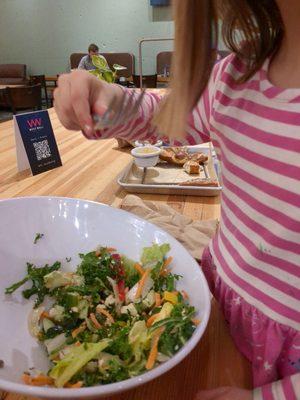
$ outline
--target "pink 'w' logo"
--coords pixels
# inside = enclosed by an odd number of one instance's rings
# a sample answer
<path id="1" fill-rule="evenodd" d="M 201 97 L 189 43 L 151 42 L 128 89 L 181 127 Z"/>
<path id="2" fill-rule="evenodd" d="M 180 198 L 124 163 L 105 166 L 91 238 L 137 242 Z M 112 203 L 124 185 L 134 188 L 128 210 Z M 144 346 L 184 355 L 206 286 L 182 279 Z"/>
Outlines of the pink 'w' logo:
<path id="1" fill-rule="evenodd" d="M 37 119 L 27 120 L 27 122 L 30 128 L 37 127 L 37 126 L 41 126 L 42 124 L 42 119 L 40 118 L 35 118 Z"/>

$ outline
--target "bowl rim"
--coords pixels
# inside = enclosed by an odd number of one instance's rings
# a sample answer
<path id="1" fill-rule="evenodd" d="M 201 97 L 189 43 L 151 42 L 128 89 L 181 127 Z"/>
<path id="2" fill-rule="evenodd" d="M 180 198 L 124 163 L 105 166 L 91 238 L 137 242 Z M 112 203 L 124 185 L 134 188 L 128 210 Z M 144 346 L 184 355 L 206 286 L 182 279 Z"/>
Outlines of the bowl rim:
<path id="1" fill-rule="evenodd" d="M 134 143 L 134 146 L 137 147 L 143 147 L 151 145 L 151 146 L 160 147 L 163 145 L 163 141 L 161 139 L 157 140 L 154 144 L 143 144 L 143 141 L 136 140 Z"/>
<path id="2" fill-rule="evenodd" d="M 180 350 L 172 357 L 169 360 L 153 369 L 135 377 L 119 382 L 96 386 L 72 389 L 66 388 L 36 387 L 14 382 L 8 381 L 0 377 L 0 388 L 5 391 L 29 395 L 34 397 L 51 398 L 76 398 L 101 397 L 115 394 L 135 388 L 163 375 L 181 362 L 196 346 L 205 332 L 209 320 L 211 309 L 211 297 L 207 281 L 199 265 L 199 273 L 202 277 L 203 283 L 203 296 L 205 300 L 204 314 L 200 324 L 196 328 L 192 336 Z M 156 229 L 163 231 L 166 236 L 176 241 L 178 246 L 186 252 L 192 263 L 198 263 L 187 251 L 181 243 L 167 232 L 148 221 L 122 209 L 115 208 L 106 204 L 90 200 L 58 196 L 49 196 L 29 196 L 0 199 L 0 204 L 11 202 L 38 200 L 46 201 L 47 200 L 55 200 L 68 201 L 72 203 L 83 202 L 98 206 L 103 206 L 111 208 L 118 214 L 128 214 L 139 220 L 151 225 Z"/>
<path id="3" fill-rule="evenodd" d="M 157 147 L 158 146 L 146 145 L 148 146 L 136 147 L 131 150 L 132 157 L 133 156 L 136 158 L 151 158 L 158 157 L 161 152 L 161 148 Z M 150 148 L 154 150 L 152 153 L 140 153 L 141 149 L 145 149 L 143 148 Z"/>

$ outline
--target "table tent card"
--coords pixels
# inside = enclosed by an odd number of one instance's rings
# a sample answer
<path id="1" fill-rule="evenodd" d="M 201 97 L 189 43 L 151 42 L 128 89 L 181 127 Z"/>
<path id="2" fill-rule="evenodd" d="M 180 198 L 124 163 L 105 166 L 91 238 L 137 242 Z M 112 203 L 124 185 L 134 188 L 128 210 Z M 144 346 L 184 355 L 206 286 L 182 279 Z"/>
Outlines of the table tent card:
<path id="1" fill-rule="evenodd" d="M 14 116 L 14 124 L 16 147 L 17 161 L 18 171 L 22 171 L 30 168 L 33 175 L 34 175 L 62 166 L 62 164 L 49 115 L 47 110 L 20 114 Z"/>

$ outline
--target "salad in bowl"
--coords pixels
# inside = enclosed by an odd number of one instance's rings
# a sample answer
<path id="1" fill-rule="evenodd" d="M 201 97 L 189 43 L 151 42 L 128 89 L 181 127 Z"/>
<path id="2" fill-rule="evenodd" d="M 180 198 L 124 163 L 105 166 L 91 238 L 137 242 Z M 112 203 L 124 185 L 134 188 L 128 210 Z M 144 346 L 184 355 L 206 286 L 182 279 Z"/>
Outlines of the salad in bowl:
<path id="1" fill-rule="evenodd" d="M 172 258 L 169 254 L 171 246 L 167 243 L 143 248 L 139 261 L 130 259 L 119 253 L 116 248 L 100 247 L 93 251 L 79 255 L 80 262 L 75 272 L 63 272 L 61 261 L 39 267 L 27 262 L 27 274 L 22 280 L 6 288 L 5 292 L 9 295 L 20 289 L 23 285 L 27 285 L 22 294 L 25 299 L 34 299 L 34 306 L 28 318 L 28 328 L 47 354 L 51 366 L 48 371 L 40 371 L 34 368 L 23 372 L 22 379 L 25 384 L 35 386 L 47 386 L 59 388 L 79 388 L 118 382 L 140 375 L 167 361 L 185 345 L 200 322 L 196 317 L 196 310 L 189 302 L 189 294 L 182 290 L 178 290 L 176 285 L 181 276 L 172 272 Z"/>

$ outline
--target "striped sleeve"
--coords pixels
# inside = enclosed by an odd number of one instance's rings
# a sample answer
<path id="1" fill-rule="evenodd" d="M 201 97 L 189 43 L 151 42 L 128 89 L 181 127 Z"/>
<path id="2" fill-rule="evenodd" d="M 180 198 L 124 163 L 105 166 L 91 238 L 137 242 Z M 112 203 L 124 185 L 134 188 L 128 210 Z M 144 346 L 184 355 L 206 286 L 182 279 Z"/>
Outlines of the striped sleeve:
<path id="1" fill-rule="evenodd" d="M 290 376 L 286 377 L 283 379 L 270 384 L 264 386 L 255 390 L 253 400 L 300 400 L 300 373 Z"/>
<path id="2" fill-rule="evenodd" d="M 153 116 L 158 109 L 162 97 L 156 93 L 149 91 L 145 95 L 142 103 L 135 118 L 123 125 L 119 125 L 105 130 L 97 132 L 97 136 L 104 139 L 114 137 L 124 139 L 128 141 L 141 140 L 145 140 L 158 136 L 158 132 L 151 122 Z M 182 141 L 176 141 L 176 145 L 185 144 L 193 145 L 209 141 L 210 139 L 210 120 L 216 85 L 218 81 L 224 62 L 222 61 L 215 66 L 207 86 L 196 106 L 190 114 L 188 119 L 187 130 L 185 137 Z M 129 95 L 133 89 L 122 89 Z M 138 92 L 135 92 L 135 100 L 139 96 Z"/>
<path id="3" fill-rule="evenodd" d="M 96 131 L 98 138 L 102 139 L 111 138 L 120 138 L 128 140 L 126 141 L 142 140 L 146 140 L 154 137 L 158 134 L 156 128 L 152 125 L 151 121 L 155 113 L 158 109 L 161 96 L 155 93 L 151 92 L 147 92 L 144 96 L 143 101 L 138 110 L 135 116 L 135 118 L 130 120 L 126 123 L 122 125 L 117 125 L 107 129 L 100 131 Z M 127 96 L 127 101 L 132 101 L 132 89 L 124 89 L 122 88 Z M 139 94 L 137 91 L 134 94 L 134 100 L 137 101 Z"/>

